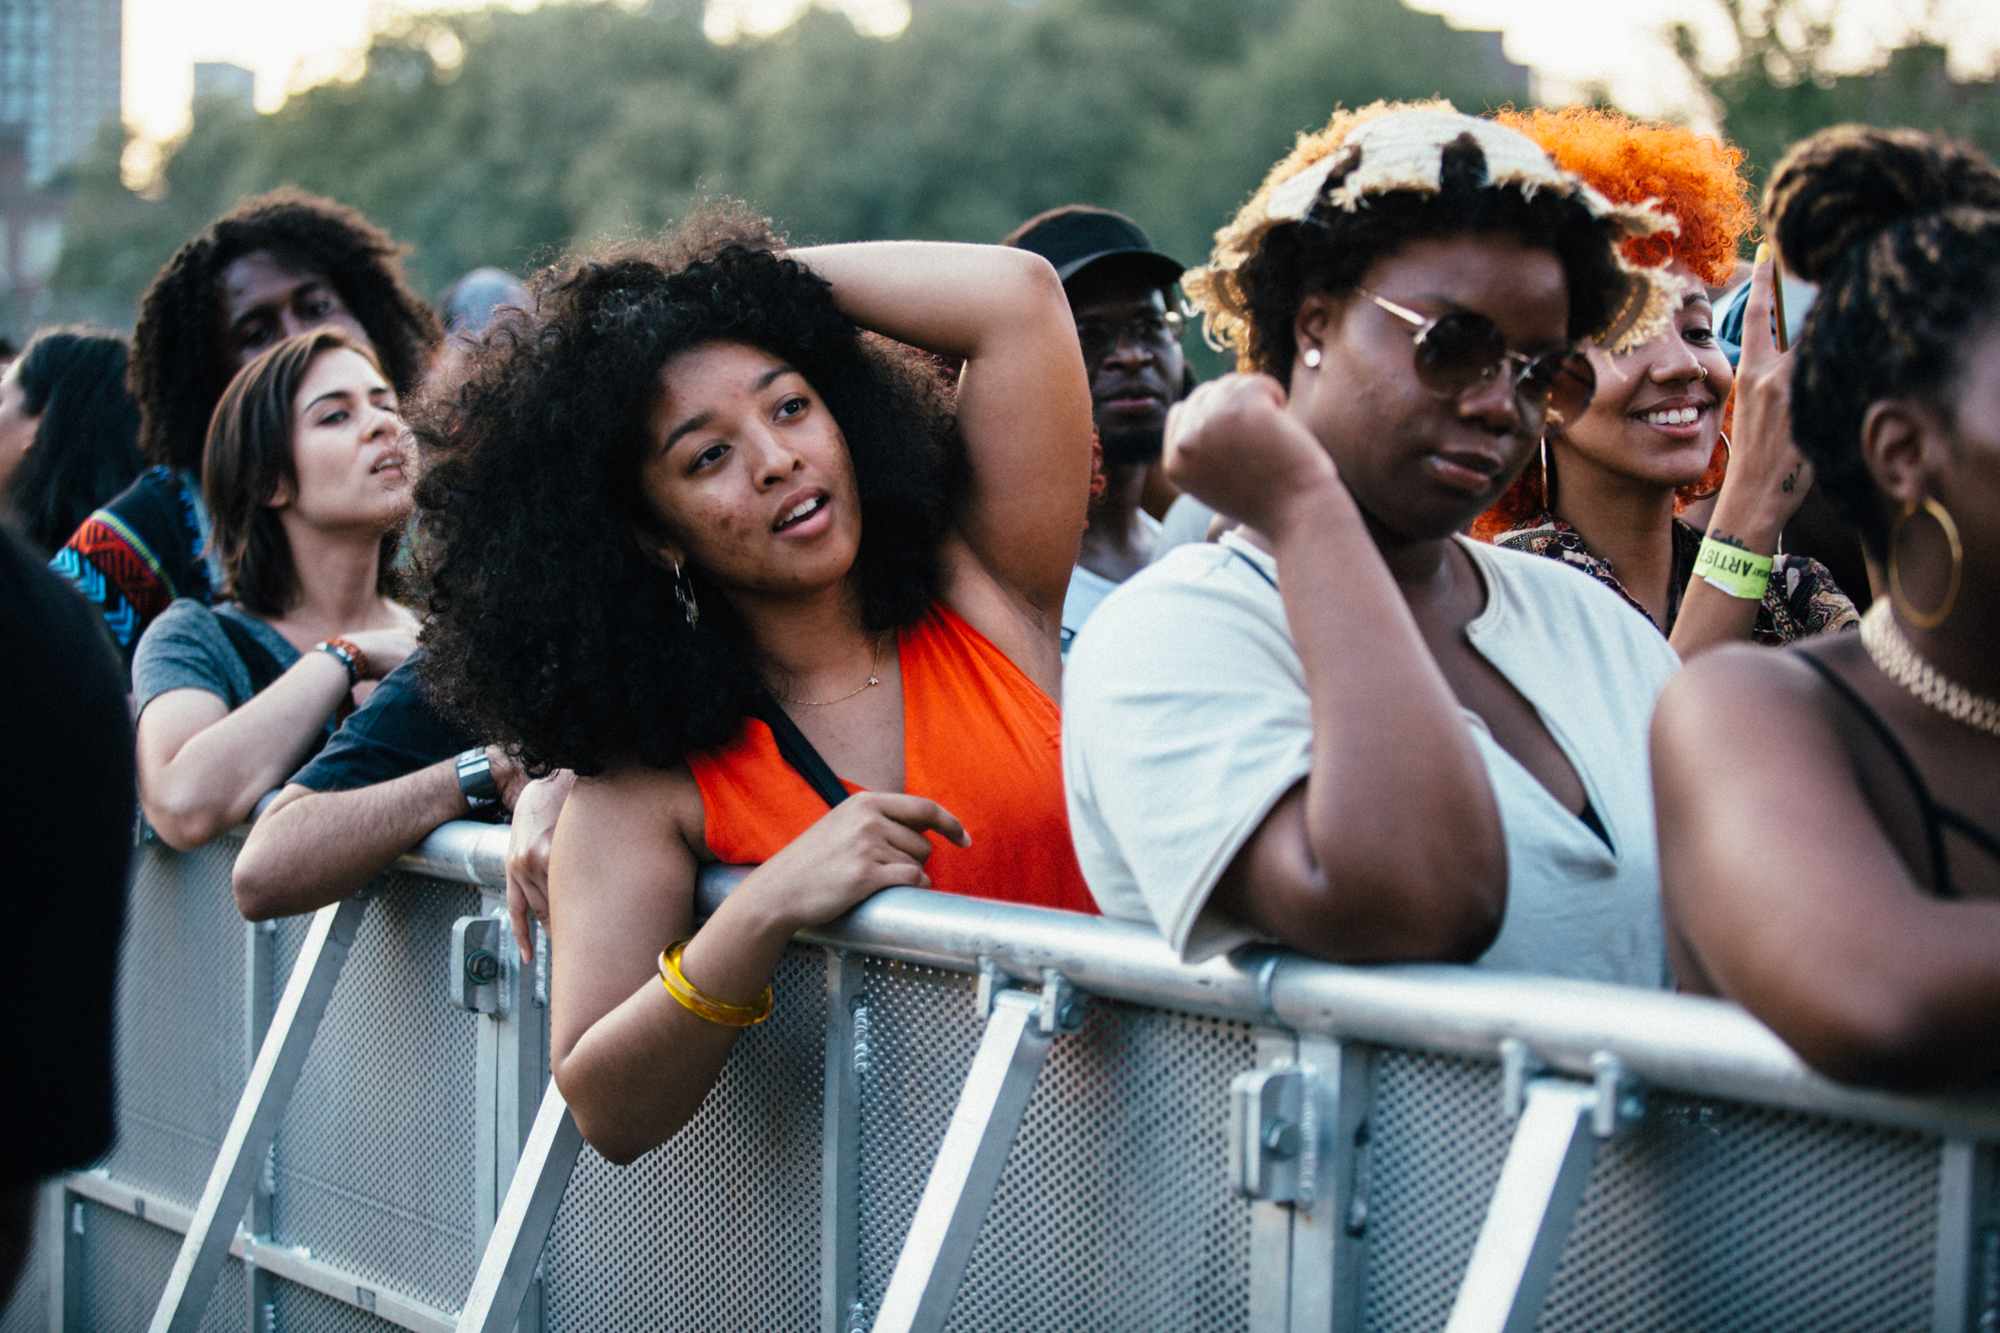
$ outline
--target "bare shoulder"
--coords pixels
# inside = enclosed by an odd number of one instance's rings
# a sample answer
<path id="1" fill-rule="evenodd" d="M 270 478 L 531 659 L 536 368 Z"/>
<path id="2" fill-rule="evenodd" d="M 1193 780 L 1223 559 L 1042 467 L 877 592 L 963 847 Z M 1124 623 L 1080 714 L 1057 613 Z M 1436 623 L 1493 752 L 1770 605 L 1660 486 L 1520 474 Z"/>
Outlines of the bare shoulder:
<path id="1" fill-rule="evenodd" d="M 1825 732 L 1827 725 L 1824 703 L 1826 684 L 1798 652 L 1737 643 L 1706 652 L 1676 672 L 1661 692 L 1654 714 L 1653 733 L 1655 746 L 1670 745 L 1677 740 L 1695 741 L 1705 746 L 1751 744 L 1776 732 Z"/>
<path id="2" fill-rule="evenodd" d="M 653 848 L 670 851 L 675 843 L 705 859 L 705 828 L 700 790 L 686 764 L 664 769 L 634 763 L 614 765 L 598 776 L 578 778 L 565 805 L 559 829 L 595 841 L 601 837 L 635 850 Z"/>

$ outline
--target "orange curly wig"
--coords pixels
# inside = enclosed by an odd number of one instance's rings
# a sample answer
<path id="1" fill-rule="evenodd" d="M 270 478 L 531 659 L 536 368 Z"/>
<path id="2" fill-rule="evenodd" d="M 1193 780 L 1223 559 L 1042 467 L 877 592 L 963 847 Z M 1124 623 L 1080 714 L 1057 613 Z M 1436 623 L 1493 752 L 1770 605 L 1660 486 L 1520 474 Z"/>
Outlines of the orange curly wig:
<path id="1" fill-rule="evenodd" d="M 1628 238 L 1622 249 L 1628 261 L 1653 268 L 1678 258 L 1711 286 L 1724 285 L 1733 275 L 1740 242 L 1757 217 L 1742 170 L 1743 152 L 1720 140 L 1673 124 L 1635 121 L 1615 111 L 1573 105 L 1559 110 L 1501 110 L 1492 119 L 1529 137 L 1563 169 L 1577 174 L 1614 203 L 1650 203 L 1678 221 L 1678 232 Z"/>
<path id="2" fill-rule="evenodd" d="M 1649 202 L 1675 219 L 1679 230 L 1629 238 L 1621 247 L 1628 262 L 1654 268 L 1678 259 L 1710 286 L 1722 286 L 1733 276 L 1741 242 L 1757 220 L 1742 170 L 1743 152 L 1721 140 L 1672 124 L 1636 121 L 1612 110 L 1573 105 L 1559 110 L 1501 110 L 1492 119 L 1529 137 L 1563 169 L 1575 173 L 1612 201 L 1623 204 Z M 1539 469 L 1532 464 L 1499 500 L 1473 523 L 1471 535 L 1489 542 L 1548 506 Z M 1683 502 L 1715 493 L 1720 486 L 1728 454 L 1719 445 L 1705 474 L 1678 494 Z"/>

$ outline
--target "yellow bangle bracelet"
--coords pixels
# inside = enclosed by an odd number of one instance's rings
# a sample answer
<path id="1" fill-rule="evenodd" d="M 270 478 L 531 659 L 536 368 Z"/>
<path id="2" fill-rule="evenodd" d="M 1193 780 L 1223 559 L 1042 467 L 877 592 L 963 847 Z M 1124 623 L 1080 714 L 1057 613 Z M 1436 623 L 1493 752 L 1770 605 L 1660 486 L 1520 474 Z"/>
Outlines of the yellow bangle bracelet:
<path id="1" fill-rule="evenodd" d="M 1744 600 L 1760 601 L 1765 595 L 1774 564 L 1773 557 L 1755 554 L 1743 548 L 1707 535 L 1701 543 L 1693 569 L 1694 575 L 1732 597 Z"/>
<path id="2" fill-rule="evenodd" d="M 731 1005 L 713 999 L 705 995 L 686 978 L 680 967 L 681 954 L 694 937 L 688 936 L 675 941 L 662 952 L 659 959 L 660 979 L 665 989 L 681 1005 L 701 1018 L 720 1025 L 736 1027 L 748 1027 L 764 1021 L 770 1014 L 774 999 L 772 988 L 768 984 L 756 1002 L 749 1005 Z"/>

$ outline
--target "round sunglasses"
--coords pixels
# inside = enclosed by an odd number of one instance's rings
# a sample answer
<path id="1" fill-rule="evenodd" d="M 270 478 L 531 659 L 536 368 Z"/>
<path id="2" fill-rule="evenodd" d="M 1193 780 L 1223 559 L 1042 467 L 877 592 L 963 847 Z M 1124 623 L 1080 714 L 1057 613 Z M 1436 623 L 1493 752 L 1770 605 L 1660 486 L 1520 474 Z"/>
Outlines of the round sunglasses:
<path id="1" fill-rule="evenodd" d="M 1513 391 L 1524 433 L 1539 436 L 1549 421 L 1575 422 L 1591 404 L 1596 386 L 1595 371 L 1585 353 L 1574 348 L 1533 357 L 1508 349 L 1504 333 L 1492 319 L 1474 311 L 1456 311 L 1431 319 L 1358 286 L 1357 293 L 1412 326 L 1417 379 L 1441 400 L 1457 401 L 1467 392 L 1484 387 L 1504 371 L 1511 374 Z"/>

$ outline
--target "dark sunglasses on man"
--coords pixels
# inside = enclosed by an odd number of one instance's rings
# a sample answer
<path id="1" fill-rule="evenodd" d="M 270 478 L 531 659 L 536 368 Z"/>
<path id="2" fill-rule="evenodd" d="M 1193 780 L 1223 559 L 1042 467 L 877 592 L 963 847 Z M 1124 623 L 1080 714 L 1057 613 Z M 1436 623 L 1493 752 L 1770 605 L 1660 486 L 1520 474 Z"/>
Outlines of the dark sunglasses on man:
<path id="1" fill-rule="evenodd" d="M 1488 316 L 1472 311 L 1454 311 L 1432 319 L 1358 286 L 1355 292 L 1411 326 L 1418 380 L 1437 397 L 1454 402 L 1505 372 L 1512 375 L 1512 385 L 1523 434 L 1539 437 L 1550 418 L 1559 423 L 1578 419 L 1590 406 L 1596 386 L 1594 369 L 1583 351 L 1573 348 L 1533 357 L 1508 349 L 1503 331 Z"/>

